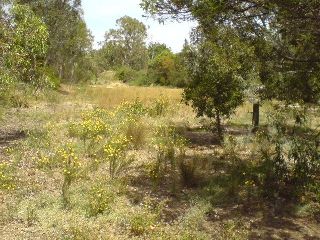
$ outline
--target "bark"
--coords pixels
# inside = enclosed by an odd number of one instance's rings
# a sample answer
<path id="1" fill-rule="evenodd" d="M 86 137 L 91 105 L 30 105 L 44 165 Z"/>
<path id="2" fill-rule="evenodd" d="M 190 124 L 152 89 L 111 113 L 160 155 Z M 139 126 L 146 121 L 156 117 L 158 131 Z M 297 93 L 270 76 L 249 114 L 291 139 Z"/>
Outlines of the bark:
<path id="1" fill-rule="evenodd" d="M 218 139 L 220 143 L 223 142 L 223 131 L 221 123 L 221 118 L 220 113 L 218 110 L 216 113 L 216 130 L 218 137 Z"/>

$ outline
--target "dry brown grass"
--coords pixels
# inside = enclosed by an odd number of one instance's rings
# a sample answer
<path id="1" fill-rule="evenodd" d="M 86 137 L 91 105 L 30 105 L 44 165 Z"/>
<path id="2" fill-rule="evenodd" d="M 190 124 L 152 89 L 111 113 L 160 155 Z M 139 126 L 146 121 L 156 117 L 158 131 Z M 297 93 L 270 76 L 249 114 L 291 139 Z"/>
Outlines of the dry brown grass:
<path id="1" fill-rule="evenodd" d="M 172 89 L 161 87 L 136 87 L 132 86 L 130 87 L 123 85 L 118 85 L 112 84 L 110 85 L 101 85 L 91 86 L 87 88 L 85 92 L 85 96 L 91 101 L 101 107 L 108 108 L 113 107 L 118 105 L 124 101 L 134 101 L 138 99 L 144 103 L 149 103 L 161 97 L 166 97 L 169 101 L 177 103 L 181 103 L 181 99 L 182 89 Z"/>

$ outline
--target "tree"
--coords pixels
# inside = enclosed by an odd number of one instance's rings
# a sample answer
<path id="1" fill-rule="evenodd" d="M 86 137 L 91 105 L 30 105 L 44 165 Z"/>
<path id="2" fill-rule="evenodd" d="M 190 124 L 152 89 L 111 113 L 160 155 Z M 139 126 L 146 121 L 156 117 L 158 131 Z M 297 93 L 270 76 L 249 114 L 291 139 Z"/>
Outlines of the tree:
<path id="1" fill-rule="evenodd" d="M 165 50 L 158 54 L 154 59 L 150 61 L 148 68 L 148 77 L 153 83 L 166 86 L 170 85 L 173 78 L 176 70 L 175 65 L 175 56 L 171 51 L 167 50 Z"/>
<path id="2" fill-rule="evenodd" d="M 218 28 L 230 27 L 235 30 L 243 42 L 255 48 L 256 60 L 261 67 L 255 71 L 259 71 L 259 77 L 265 88 L 263 98 L 275 98 L 292 102 L 317 103 L 320 97 L 320 83 L 319 79 L 320 73 L 320 36 L 319 32 L 320 26 L 320 2 L 316 0 L 298 0 L 294 1 L 272 0 L 245 0 L 241 1 L 195 0 L 142 0 L 141 6 L 152 15 L 156 16 L 163 20 L 169 17 L 185 20 L 193 19 L 198 21 L 205 34 L 219 33 Z"/>
<path id="3" fill-rule="evenodd" d="M 149 60 L 153 60 L 155 58 L 160 54 L 165 51 L 171 51 L 171 49 L 170 48 L 166 46 L 166 44 L 156 42 L 154 43 L 150 43 L 148 47 L 148 54 Z"/>
<path id="4" fill-rule="evenodd" d="M 196 44 L 191 51 L 190 57 L 189 70 L 191 77 L 191 81 L 184 90 L 184 99 L 193 106 L 199 116 L 206 116 L 215 120 L 215 126 L 212 131 L 218 133 L 219 140 L 223 141 L 223 136 L 222 119 L 230 116 L 238 106 L 242 104 L 244 99 L 244 91 L 247 81 L 254 76 L 254 67 L 251 63 L 254 56 L 252 48 L 242 43 L 233 30 L 229 28 L 221 29 L 219 34 L 215 34 L 210 37 L 203 38 L 200 43 Z"/>
<path id="5" fill-rule="evenodd" d="M 21 82 L 33 85 L 37 89 L 46 85 L 51 84 L 50 80 L 44 73 L 45 58 L 47 53 L 48 45 L 48 32 L 46 26 L 39 17 L 38 18 L 28 6 L 20 5 L 14 5 L 10 9 L 10 13 L 2 24 L 1 26 L 0 45 L 1 54 L 0 59 L 0 80 L 1 90 L 6 92 L 6 88 L 10 83 Z"/>
<path id="6" fill-rule="evenodd" d="M 92 37 L 83 19 L 83 15 L 81 7 L 81 0 L 49 0 L 51 1 L 43 0 L 18 0 L 19 3 L 28 5 L 40 17 L 41 17 L 47 26 L 49 34 L 49 44 L 48 53 L 46 57 L 46 65 L 52 69 L 59 78 L 65 81 L 79 81 L 84 74 L 82 74 L 82 70 L 92 63 L 87 61 L 87 54 L 90 52 L 92 44 Z"/>
<path id="7" fill-rule="evenodd" d="M 147 37 L 147 27 L 141 22 L 134 18 L 128 16 L 124 16 L 116 21 L 118 28 L 109 30 L 105 35 L 105 41 L 102 50 L 104 53 L 104 55 L 107 60 L 109 67 L 129 66 L 135 70 L 140 70 L 145 68 L 148 58 L 146 44 L 145 42 Z"/>
<path id="8" fill-rule="evenodd" d="M 149 60 L 147 75 L 150 83 L 153 83 L 158 85 L 169 86 L 182 87 L 186 85 L 187 79 L 187 74 L 185 66 L 181 55 L 172 53 L 171 50 L 162 47 L 166 45 L 158 45 L 153 47 L 153 54 L 158 54 L 153 57 L 154 58 Z"/>

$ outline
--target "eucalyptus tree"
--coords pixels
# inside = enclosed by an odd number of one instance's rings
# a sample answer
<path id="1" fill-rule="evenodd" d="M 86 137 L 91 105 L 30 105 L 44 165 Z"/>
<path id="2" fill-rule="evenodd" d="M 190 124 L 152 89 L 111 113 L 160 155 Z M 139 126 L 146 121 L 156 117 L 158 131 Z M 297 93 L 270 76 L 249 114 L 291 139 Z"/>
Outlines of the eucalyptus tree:
<path id="1" fill-rule="evenodd" d="M 147 27 L 143 23 L 136 19 L 128 16 L 124 16 L 116 21 L 117 25 L 117 29 L 112 29 L 106 32 L 105 36 L 105 40 L 102 49 L 102 51 L 109 65 L 109 67 L 126 66 L 133 68 L 135 70 L 139 70 L 145 68 L 147 63 L 148 58 L 148 54 L 146 45 L 147 31 Z"/>
<path id="2" fill-rule="evenodd" d="M 49 44 L 48 53 L 46 59 L 46 65 L 53 70 L 54 73 L 61 79 L 67 81 L 77 81 L 83 79 L 79 79 L 82 74 L 83 69 L 87 69 L 90 64 L 87 60 L 87 54 L 90 52 L 92 44 L 92 37 L 83 18 L 83 14 L 81 6 L 81 0 L 16 0 L 21 4 L 25 4 L 31 7 L 32 10 L 40 17 L 41 17 L 47 26 L 49 34 Z"/>
<path id="3" fill-rule="evenodd" d="M 23 82 L 34 86 L 36 89 L 42 87 L 51 83 L 44 72 L 45 60 L 48 48 L 48 33 L 47 28 L 43 21 L 27 6 L 23 5 L 13 5 L 6 11 L 8 11 L 7 15 L 1 25 L 0 46 L 1 53 L 0 60 L 0 68 L 1 90 L 6 92 L 6 87 L 10 84 Z"/>

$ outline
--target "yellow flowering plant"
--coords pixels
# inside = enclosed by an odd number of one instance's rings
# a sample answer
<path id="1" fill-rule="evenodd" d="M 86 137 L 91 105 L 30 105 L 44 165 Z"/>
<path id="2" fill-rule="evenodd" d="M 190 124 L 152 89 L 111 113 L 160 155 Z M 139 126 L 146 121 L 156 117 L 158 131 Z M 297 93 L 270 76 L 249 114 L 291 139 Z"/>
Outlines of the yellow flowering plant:
<path id="1" fill-rule="evenodd" d="M 69 189 L 71 185 L 72 182 L 81 176 L 82 176 L 82 172 L 83 168 L 82 163 L 77 155 L 75 150 L 75 146 L 71 143 L 67 143 L 66 145 L 59 148 L 56 154 L 55 159 L 62 172 L 64 179 L 63 178 L 62 193 L 62 197 L 64 205 L 66 207 L 69 203 Z"/>
<path id="2" fill-rule="evenodd" d="M 167 112 L 169 105 L 169 101 L 167 97 L 161 96 L 161 97 L 155 100 L 153 104 L 150 108 L 149 110 L 149 114 L 152 116 L 162 116 Z"/>
<path id="3" fill-rule="evenodd" d="M 106 211 L 110 210 L 111 205 L 113 202 L 115 198 L 116 192 L 108 186 L 98 181 L 97 183 L 92 186 L 91 187 L 89 191 L 88 200 L 87 212 L 88 216 L 96 216 L 105 212 Z"/>
<path id="4" fill-rule="evenodd" d="M 5 162 L 1 162 L 3 163 L 0 163 L 0 190 L 15 190 L 16 188 L 16 179 L 14 175 L 14 170 L 12 166 L 10 166 L 10 164 Z"/>
<path id="5" fill-rule="evenodd" d="M 81 121 L 70 124 L 69 129 L 69 135 L 72 137 L 76 137 L 82 140 L 85 148 L 92 149 L 97 143 L 101 142 L 110 134 L 111 130 L 110 118 L 112 117 L 111 112 L 101 109 L 96 109 L 92 111 L 84 112 L 82 115 Z"/>
<path id="6" fill-rule="evenodd" d="M 126 136 L 119 134 L 121 135 L 116 135 L 109 139 L 109 141 L 105 144 L 104 149 L 104 156 L 107 161 L 109 164 L 109 173 L 111 178 L 114 178 L 122 172 L 126 170 L 131 163 L 132 163 L 133 159 L 127 156 L 126 155 L 126 154 L 130 147 L 130 138 L 129 140 Z"/>

